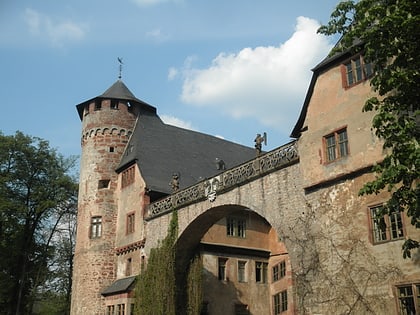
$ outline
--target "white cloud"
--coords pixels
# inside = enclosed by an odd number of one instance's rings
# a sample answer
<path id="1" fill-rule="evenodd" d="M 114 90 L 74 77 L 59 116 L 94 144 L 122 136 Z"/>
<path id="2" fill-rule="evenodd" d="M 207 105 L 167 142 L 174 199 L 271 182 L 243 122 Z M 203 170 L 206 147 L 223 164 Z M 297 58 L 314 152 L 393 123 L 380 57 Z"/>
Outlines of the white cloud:
<path id="1" fill-rule="evenodd" d="M 150 31 L 146 32 L 146 37 L 153 40 L 157 42 L 161 42 L 165 41 L 168 37 L 169 36 L 165 34 L 161 31 L 162 30 L 158 28 Z"/>
<path id="2" fill-rule="evenodd" d="M 264 125 L 275 128 L 286 133 L 290 132 L 291 126 L 295 123 L 310 81 L 311 73 L 310 69 L 325 57 L 332 46 L 324 36 L 316 33 L 320 23 L 305 17 L 298 17 L 294 33 L 285 43 L 276 46 L 245 48 L 238 53 L 220 53 L 206 69 L 194 69 L 189 57 L 185 63 L 183 88 L 181 98 L 184 102 L 192 105 L 213 107 L 236 118 L 255 117 Z"/>
<path id="3" fill-rule="evenodd" d="M 159 116 L 165 124 L 171 125 L 182 128 L 192 130 L 198 131 L 192 124 L 191 122 L 185 121 L 182 120 L 176 117 L 167 115 L 161 115 Z"/>
<path id="4" fill-rule="evenodd" d="M 30 8 L 26 8 L 24 17 L 30 32 L 35 35 L 45 37 L 55 45 L 60 46 L 64 43 L 70 41 L 79 41 L 85 38 L 87 28 L 87 24 L 78 24 L 72 21 L 67 20 L 57 21 L 54 20 L 48 16 Z"/>
<path id="5" fill-rule="evenodd" d="M 176 68 L 172 67 L 170 69 L 169 67 L 168 74 L 168 80 L 170 80 L 170 81 L 175 79 L 178 74 L 179 71 Z"/>

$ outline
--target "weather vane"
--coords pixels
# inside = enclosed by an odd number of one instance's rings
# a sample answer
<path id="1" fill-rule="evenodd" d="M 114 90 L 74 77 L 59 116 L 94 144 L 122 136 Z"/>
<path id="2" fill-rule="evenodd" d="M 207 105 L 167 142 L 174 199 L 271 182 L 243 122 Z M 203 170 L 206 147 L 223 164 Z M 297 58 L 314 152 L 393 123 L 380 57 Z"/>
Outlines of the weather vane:
<path id="1" fill-rule="evenodd" d="M 123 61 L 121 57 L 117 57 L 117 59 L 119 63 L 119 74 L 118 78 L 121 79 L 122 77 L 122 69 Z"/>

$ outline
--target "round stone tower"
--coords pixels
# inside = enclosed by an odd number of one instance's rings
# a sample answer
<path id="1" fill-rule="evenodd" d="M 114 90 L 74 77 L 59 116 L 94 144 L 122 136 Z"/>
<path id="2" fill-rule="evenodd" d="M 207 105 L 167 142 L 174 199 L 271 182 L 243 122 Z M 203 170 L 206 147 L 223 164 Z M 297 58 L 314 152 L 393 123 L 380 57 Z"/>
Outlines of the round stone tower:
<path id="1" fill-rule="evenodd" d="M 84 102 L 76 106 L 82 123 L 80 174 L 78 204 L 76 247 L 74 256 L 71 313 L 75 315 L 86 314 L 102 314 L 105 310 L 104 300 L 100 293 L 103 289 L 110 285 L 115 278 L 115 240 L 117 213 L 117 202 L 114 195 L 117 185 L 118 176 L 115 171 L 121 159 L 127 143 L 135 125 L 139 108 L 147 105 L 135 97 L 121 80 L 117 80 L 109 89 L 99 96 Z"/>

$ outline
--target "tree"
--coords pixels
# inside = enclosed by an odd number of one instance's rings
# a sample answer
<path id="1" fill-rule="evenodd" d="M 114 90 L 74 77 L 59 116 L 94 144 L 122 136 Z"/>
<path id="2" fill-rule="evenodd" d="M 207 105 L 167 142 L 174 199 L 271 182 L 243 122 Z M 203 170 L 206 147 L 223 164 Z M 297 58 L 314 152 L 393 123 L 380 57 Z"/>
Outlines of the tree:
<path id="1" fill-rule="evenodd" d="M 5 136 L 0 131 L 0 253 L 0 308 L 7 314 L 31 314 L 38 287 L 47 281 L 51 275 L 49 271 L 49 263 L 54 253 L 54 236 L 62 218 L 69 210 L 68 205 L 76 200 L 77 185 L 74 179 L 68 174 L 74 165 L 75 159 L 63 157 L 50 147 L 47 141 L 18 132 L 11 136 Z"/>
<path id="2" fill-rule="evenodd" d="M 378 96 L 367 99 L 363 107 L 363 111 L 376 111 L 372 124 L 377 136 L 383 140 L 383 147 L 386 154 L 383 161 L 374 166 L 372 171 L 376 174 L 375 179 L 366 183 L 360 191 L 360 195 L 378 193 L 386 188 L 390 193 L 390 198 L 384 206 L 383 214 L 395 211 L 405 211 L 411 219 L 411 224 L 420 229 L 420 182 L 419 178 L 420 150 L 419 144 L 420 126 L 420 110 L 419 106 L 420 92 L 420 60 L 418 53 L 420 46 L 420 41 L 418 27 L 420 23 L 420 5 L 418 0 L 362 0 L 358 1 L 343 1 L 338 4 L 327 25 L 321 26 L 319 32 L 328 35 L 340 33 L 342 37 L 334 52 L 348 50 L 353 53 L 361 52 L 367 62 L 371 62 L 374 66 L 374 74 L 370 82 L 371 86 Z M 403 246 L 403 257 L 411 257 L 411 250 L 420 246 L 419 240 L 407 239 Z"/>

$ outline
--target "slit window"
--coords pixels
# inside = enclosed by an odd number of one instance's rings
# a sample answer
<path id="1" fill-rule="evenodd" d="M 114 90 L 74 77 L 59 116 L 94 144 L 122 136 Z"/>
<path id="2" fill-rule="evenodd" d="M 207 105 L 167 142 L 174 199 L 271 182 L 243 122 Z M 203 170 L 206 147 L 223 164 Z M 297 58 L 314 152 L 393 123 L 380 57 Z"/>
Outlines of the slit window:
<path id="1" fill-rule="evenodd" d="M 95 216 L 91 218 L 91 232 L 90 230 L 91 239 L 98 238 L 100 238 L 102 234 L 102 217 L 100 216 Z"/>

